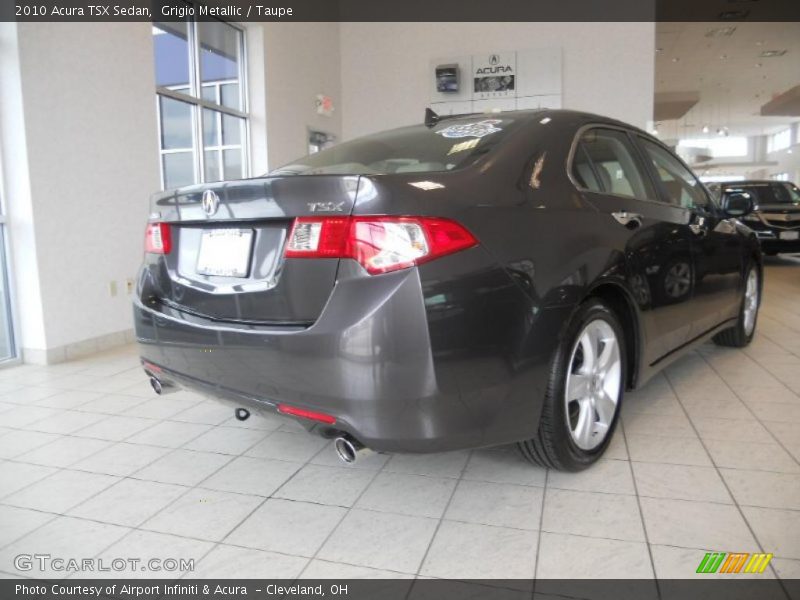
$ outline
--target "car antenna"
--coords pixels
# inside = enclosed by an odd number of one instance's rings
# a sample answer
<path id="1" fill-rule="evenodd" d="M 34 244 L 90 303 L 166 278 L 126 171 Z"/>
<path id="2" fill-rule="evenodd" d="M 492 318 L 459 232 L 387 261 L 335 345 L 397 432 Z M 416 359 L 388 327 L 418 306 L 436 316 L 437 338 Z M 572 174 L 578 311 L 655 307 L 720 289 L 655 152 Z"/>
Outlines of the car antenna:
<path id="1" fill-rule="evenodd" d="M 434 126 L 439 122 L 441 117 L 430 108 L 426 108 L 425 115 L 424 123 L 426 127 L 430 128 Z"/>

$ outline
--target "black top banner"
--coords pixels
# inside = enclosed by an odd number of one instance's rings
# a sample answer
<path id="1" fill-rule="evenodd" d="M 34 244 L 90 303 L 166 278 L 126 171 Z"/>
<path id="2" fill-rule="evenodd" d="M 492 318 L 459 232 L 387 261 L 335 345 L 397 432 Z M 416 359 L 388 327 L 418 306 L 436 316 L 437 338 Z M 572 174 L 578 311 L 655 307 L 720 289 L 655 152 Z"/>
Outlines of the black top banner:
<path id="1" fill-rule="evenodd" d="M 268 21 L 386 22 L 390 21 L 429 22 L 620 22 L 688 21 L 757 22 L 800 21 L 800 0 L 790 0 L 398 0 L 389 2 L 377 0 L 0 0 L 0 21 L 52 22 L 89 21 L 103 22 L 126 21 L 176 21 L 191 18 L 195 20 Z"/>

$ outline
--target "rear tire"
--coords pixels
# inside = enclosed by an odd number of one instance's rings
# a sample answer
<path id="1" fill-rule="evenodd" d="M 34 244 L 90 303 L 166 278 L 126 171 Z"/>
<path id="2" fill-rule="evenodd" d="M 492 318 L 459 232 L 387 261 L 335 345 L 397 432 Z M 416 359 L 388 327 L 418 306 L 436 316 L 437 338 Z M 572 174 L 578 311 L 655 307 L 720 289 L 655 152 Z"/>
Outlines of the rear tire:
<path id="1" fill-rule="evenodd" d="M 600 458 L 610 442 L 617 422 L 626 380 L 626 357 L 623 332 L 618 319 L 610 307 L 600 300 L 593 298 L 583 303 L 572 317 L 551 364 L 550 375 L 537 434 L 533 438 L 517 444 L 523 455 L 532 463 L 557 470 L 578 471 L 588 467 Z"/>
<path id="2" fill-rule="evenodd" d="M 744 347 L 750 344 L 754 336 L 761 297 L 761 281 L 759 269 L 756 264 L 751 264 L 747 272 L 741 305 L 736 325 L 715 335 L 713 340 L 717 345 L 729 347 Z"/>

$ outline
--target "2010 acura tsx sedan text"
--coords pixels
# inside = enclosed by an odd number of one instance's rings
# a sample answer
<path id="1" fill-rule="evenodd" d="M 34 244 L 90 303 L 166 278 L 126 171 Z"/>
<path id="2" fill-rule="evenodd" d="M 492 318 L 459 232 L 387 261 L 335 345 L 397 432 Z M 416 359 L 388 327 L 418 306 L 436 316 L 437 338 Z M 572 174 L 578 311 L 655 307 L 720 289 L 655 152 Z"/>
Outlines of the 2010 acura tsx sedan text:
<path id="1" fill-rule="evenodd" d="M 516 443 L 531 462 L 558 469 L 579 470 L 597 461 L 609 444 L 619 416 L 624 390 L 637 388 L 682 353 L 711 338 L 721 345 L 744 346 L 753 338 L 761 291 L 761 255 L 755 234 L 738 220 L 753 209 L 747 194 L 728 194 L 718 207 L 692 172 L 669 148 L 643 131 L 611 119 L 573 111 L 539 110 L 440 118 L 428 110 L 425 123 L 360 138 L 303 158 L 260 178 L 194 186 L 155 196 L 135 303 L 135 325 L 144 367 L 158 393 L 187 387 L 232 403 L 240 419 L 254 411 L 280 413 L 335 441 L 340 457 L 349 462 L 365 451 L 422 453 Z"/>

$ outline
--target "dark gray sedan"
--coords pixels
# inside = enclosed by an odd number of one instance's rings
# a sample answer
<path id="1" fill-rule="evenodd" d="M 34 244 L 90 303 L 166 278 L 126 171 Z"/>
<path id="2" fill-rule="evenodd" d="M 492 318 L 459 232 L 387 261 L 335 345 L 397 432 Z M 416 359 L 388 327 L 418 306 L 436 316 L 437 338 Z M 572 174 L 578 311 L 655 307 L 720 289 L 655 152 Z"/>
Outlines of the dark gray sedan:
<path id="1" fill-rule="evenodd" d="M 134 309 L 143 366 L 158 393 L 189 387 L 233 404 L 242 420 L 252 411 L 280 413 L 335 441 L 340 456 L 349 463 L 365 452 L 431 452 L 514 443 L 535 463 L 568 471 L 585 468 L 601 456 L 611 440 L 625 390 L 637 388 L 687 350 L 708 339 L 730 346 L 746 346 L 754 335 L 761 290 L 761 254 L 755 234 L 738 220 L 753 209 L 747 194 L 729 194 L 719 208 L 686 165 L 666 146 L 639 129 L 600 116 L 570 111 L 541 110 L 441 118 L 429 112 L 425 123 L 354 140 L 301 159 L 261 178 L 189 187 L 155 196 Z"/>

